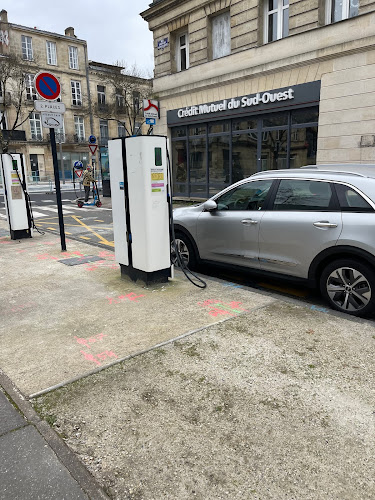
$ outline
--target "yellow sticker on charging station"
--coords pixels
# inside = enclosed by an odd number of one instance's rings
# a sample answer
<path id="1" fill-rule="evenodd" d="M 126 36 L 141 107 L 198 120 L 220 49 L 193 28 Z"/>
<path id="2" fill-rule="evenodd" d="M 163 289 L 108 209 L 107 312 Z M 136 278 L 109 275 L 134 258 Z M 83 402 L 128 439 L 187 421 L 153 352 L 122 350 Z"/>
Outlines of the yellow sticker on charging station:
<path id="1" fill-rule="evenodd" d="M 11 176 L 12 184 L 17 184 L 19 183 L 19 179 L 17 173 L 11 173 Z"/>
<path id="2" fill-rule="evenodd" d="M 151 174 L 151 180 L 153 181 L 164 180 L 164 174 L 163 172 L 159 173 L 154 173 L 156 172 L 152 173 Z"/>

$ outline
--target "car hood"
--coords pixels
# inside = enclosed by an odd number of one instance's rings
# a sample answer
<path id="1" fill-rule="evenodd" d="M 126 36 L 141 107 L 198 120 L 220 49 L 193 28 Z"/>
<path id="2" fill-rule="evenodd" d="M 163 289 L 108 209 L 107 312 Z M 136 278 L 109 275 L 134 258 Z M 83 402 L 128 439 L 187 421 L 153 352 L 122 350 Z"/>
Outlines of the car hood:
<path id="1" fill-rule="evenodd" d="M 197 205 L 188 207 L 183 207 L 177 208 L 173 210 L 173 218 L 175 221 L 178 220 L 191 217 L 198 217 L 199 213 L 203 212 L 203 204 L 199 204 L 201 205 Z"/>

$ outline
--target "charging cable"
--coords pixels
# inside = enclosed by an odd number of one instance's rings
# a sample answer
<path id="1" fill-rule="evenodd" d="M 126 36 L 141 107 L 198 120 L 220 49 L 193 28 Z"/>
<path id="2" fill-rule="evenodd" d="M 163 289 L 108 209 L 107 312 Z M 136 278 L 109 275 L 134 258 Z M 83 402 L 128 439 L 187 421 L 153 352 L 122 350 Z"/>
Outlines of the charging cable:
<path id="1" fill-rule="evenodd" d="M 181 257 L 176 241 L 173 220 L 173 203 L 172 182 L 172 178 L 171 163 L 169 154 L 168 147 L 166 147 L 167 159 L 167 185 L 168 193 L 169 213 L 171 236 L 172 242 L 175 252 L 178 264 L 187 279 L 195 286 L 199 288 L 204 289 L 207 287 L 207 283 L 188 268 Z M 193 278 L 189 277 L 192 276 Z"/>

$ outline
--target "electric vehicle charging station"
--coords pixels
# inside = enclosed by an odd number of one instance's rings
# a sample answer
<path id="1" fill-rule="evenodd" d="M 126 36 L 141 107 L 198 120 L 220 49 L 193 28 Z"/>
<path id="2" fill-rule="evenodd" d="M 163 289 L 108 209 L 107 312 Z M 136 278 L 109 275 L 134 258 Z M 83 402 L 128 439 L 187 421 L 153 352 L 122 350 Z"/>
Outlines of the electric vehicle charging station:
<path id="1" fill-rule="evenodd" d="M 129 276 L 133 281 L 140 279 L 147 283 L 166 282 L 174 274 L 170 259 L 169 197 L 170 191 L 167 160 L 167 138 L 163 136 L 136 136 L 110 140 L 108 143 L 112 200 L 112 209 L 115 249 L 115 257 L 121 268 L 121 274 Z"/>
<path id="2" fill-rule="evenodd" d="M 9 225 L 11 239 L 32 238 L 32 220 L 27 191 L 27 180 L 25 170 L 25 165 L 24 156 L 20 154 L 13 154 L 5 153 L 0 155 L 0 158 L 4 188 L 6 212 Z"/>

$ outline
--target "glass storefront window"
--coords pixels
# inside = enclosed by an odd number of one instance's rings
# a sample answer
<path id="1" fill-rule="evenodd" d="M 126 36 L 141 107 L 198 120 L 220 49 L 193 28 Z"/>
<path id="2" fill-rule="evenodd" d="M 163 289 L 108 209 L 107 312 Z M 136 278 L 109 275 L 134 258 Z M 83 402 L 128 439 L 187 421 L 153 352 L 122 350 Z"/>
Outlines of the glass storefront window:
<path id="1" fill-rule="evenodd" d="M 318 127 L 308 127 L 304 128 L 292 128 L 291 133 L 290 160 L 290 168 L 298 168 L 303 166 L 316 164 L 317 144 Z"/>
<path id="2" fill-rule="evenodd" d="M 205 135 L 206 133 L 206 125 L 204 124 L 205 125 L 195 126 L 190 126 L 189 129 L 189 134 L 190 136 L 201 135 Z"/>
<path id="3" fill-rule="evenodd" d="M 175 141 L 172 143 L 173 147 L 172 153 L 173 161 L 173 183 L 187 182 L 188 177 L 187 176 L 187 149 L 185 140 L 181 140 L 179 141 Z"/>
<path id="4" fill-rule="evenodd" d="M 192 197 L 201 198 L 207 198 L 208 196 L 207 189 L 207 185 L 205 184 L 191 184 L 190 192 L 190 196 Z"/>
<path id="5" fill-rule="evenodd" d="M 253 115 L 183 126 L 172 128 L 173 170 L 174 191 L 187 196 L 205 198 L 208 194 L 212 195 L 230 184 L 250 176 L 260 170 L 284 169 L 316 164 L 319 107 L 314 107 L 260 115 Z"/>
<path id="6" fill-rule="evenodd" d="M 186 127 L 176 127 L 172 128 L 172 138 L 185 137 L 186 135 Z"/>
<path id="7" fill-rule="evenodd" d="M 229 184 L 230 174 L 229 175 L 230 155 L 230 137 L 225 135 L 221 136 L 209 137 L 208 146 L 209 179 L 210 183 L 220 183 L 224 186 Z"/>
<path id="8" fill-rule="evenodd" d="M 244 118 L 237 120 L 233 120 L 233 131 L 256 129 L 257 129 L 257 119 L 245 118 Z"/>
<path id="9" fill-rule="evenodd" d="M 199 137 L 201 138 L 189 139 L 189 161 L 190 183 L 205 182 L 206 180 L 207 167 L 206 156 L 206 137 Z"/>
<path id="10" fill-rule="evenodd" d="M 261 155 L 262 163 L 262 170 L 270 170 L 287 168 L 287 144 L 288 130 L 273 130 L 273 131 L 262 132 L 262 151 Z"/>
<path id="11" fill-rule="evenodd" d="M 286 125 L 288 125 L 288 113 L 282 113 L 273 115 L 267 116 L 266 115 L 263 119 L 263 127 L 276 127 Z"/>
<path id="12" fill-rule="evenodd" d="M 236 182 L 257 172 L 257 138 L 258 134 L 255 132 L 245 134 L 233 134 L 232 139 L 232 183 Z"/>
<path id="13" fill-rule="evenodd" d="M 306 109 L 296 110 L 292 112 L 292 125 L 295 124 L 301 124 L 315 122 L 317 123 L 318 121 L 319 112 L 318 108 L 308 108 Z"/>
<path id="14" fill-rule="evenodd" d="M 221 122 L 209 123 L 208 128 L 208 134 L 215 133 L 230 132 L 230 122 L 228 121 L 225 122 Z"/>

